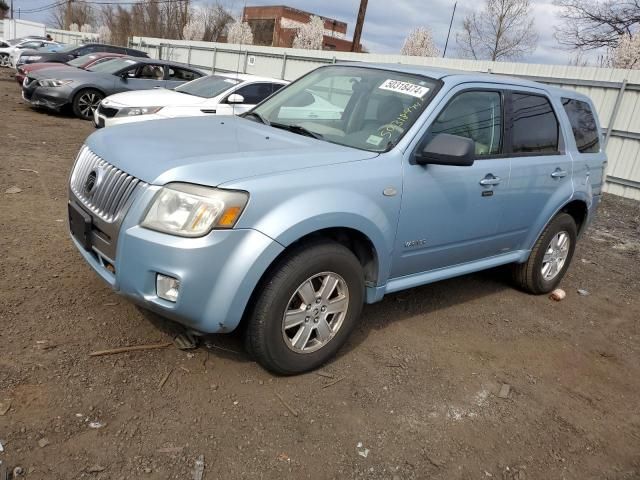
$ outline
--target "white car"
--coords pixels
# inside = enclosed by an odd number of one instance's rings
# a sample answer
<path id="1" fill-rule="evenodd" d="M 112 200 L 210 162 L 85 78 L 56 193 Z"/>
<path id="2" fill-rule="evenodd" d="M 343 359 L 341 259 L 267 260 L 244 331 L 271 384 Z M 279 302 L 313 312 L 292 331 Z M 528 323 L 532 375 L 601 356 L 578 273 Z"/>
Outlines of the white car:
<path id="1" fill-rule="evenodd" d="M 217 74 L 200 78 L 184 84 L 173 89 L 156 89 L 126 92 L 112 95 L 104 99 L 94 113 L 94 123 L 97 128 L 106 127 L 126 123 L 157 119 L 209 115 L 235 115 L 244 113 L 287 84 L 287 81 L 250 75 L 229 73 L 225 75 Z"/>
<path id="2" fill-rule="evenodd" d="M 52 41 L 40 39 L 35 39 L 26 37 L 28 38 L 16 39 L 3 42 L 9 45 L 6 47 L 0 48 L 0 66 L 8 67 L 15 63 L 14 57 L 19 57 L 23 50 L 30 49 L 37 49 L 51 45 L 58 45 L 58 43 Z"/>

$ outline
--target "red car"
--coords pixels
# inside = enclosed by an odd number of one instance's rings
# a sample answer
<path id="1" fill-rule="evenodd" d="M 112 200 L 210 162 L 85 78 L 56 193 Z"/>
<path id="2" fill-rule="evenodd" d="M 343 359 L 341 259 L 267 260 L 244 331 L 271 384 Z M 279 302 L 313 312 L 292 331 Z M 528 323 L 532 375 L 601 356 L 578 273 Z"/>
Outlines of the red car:
<path id="1" fill-rule="evenodd" d="M 31 72 L 38 70 L 49 68 L 55 68 L 59 69 L 68 68 L 80 68 L 84 69 L 113 58 L 122 57 L 126 55 L 107 52 L 97 52 L 78 57 L 66 63 L 40 63 L 26 64 L 18 67 L 15 77 L 18 84 L 22 85 L 25 77 Z"/>

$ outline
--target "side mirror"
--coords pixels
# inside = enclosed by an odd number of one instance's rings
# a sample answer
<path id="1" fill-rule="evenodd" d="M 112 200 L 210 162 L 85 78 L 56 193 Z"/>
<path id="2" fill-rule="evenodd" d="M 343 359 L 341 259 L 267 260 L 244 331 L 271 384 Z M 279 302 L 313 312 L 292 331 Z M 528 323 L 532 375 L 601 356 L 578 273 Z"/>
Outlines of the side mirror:
<path id="1" fill-rule="evenodd" d="M 240 104 L 244 103 L 245 100 L 243 96 L 239 94 L 231 94 L 227 99 L 227 103 L 232 104 Z"/>
<path id="2" fill-rule="evenodd" d="M 475 146 L 475 142 L 471 139 L 455 135 L 441 133 L 436 135 L 422 150 L 416 153 L 415 158 L 415 162 L 421 165 L 432 164 L 456 166 L 470 166 L 474 164 Z"/>

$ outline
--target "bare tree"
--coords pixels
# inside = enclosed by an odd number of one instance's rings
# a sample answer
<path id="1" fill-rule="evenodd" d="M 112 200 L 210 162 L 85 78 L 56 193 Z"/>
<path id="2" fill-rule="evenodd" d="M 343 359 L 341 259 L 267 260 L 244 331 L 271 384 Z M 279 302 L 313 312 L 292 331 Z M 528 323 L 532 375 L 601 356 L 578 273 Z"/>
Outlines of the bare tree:
<path id="1" fill-rule="evenodd" d="M 433 57 L 440 55 L 438 48 L 435 46 L 431 32 L 428 28 L 422 27 L 416 27 L 410 31 L 405 40 L 400 53 L 401 55 Z"/>
<path id="2" fill-rule="evenodd" d="M 80 28 L 80 32 L 85 33 L 93 33 L 93 26 L 89 24 L 83 24 Z"/>
<path id="3" fill-rule="evenodd" d="M 237 44 L 242 44 L 249 45 L 253 44 L 253 34 L 249 25 L 247 22 L 243 22 L 241 18 L 237 18 L 235 21 L 228 26 L 228 30 L 227 39 L 228 43 Z"/>
<path id="4" fill-rule="evenodd" d="M 556 0 L 555 4 L 561 8 L 560 16 L 563 20 L 562 25 L 557 28 L 555 36 L 562 45 L 568 48 L 584 50 L 592 50 L 604 47 L 609 48 L 615 48 L 624 35 L 631 36 L 640 26 L 640 0 L 607 0 L 603 1 L 583 0 Z"/>
<path id="5" fill-rule="evenodd" d="M 100 42 L 109 44 L 111 41 L 111 31 L 108 26 L 104 25 L 101 25 L 97 30 L 98 39 Z"/>
<path id="6" fill-rule="evenodd" d="M 298 28 L 292 45 L 295 48 L 315 50 L 322 50 L 323 46 L 324 28 L 324 21 L 319 17 L 314 15 L 310 18 L 309 22 Z"/>
<path id="7" fill-rule="evenodd" d="M 52 11 L 50 18 L 50 22 L 54 27 L 62 29 L 69 29 L 72 23 L 77 25 L 79 30 L 79 26 L 87 24 L 91 25 L 96 23 L 96 13 L 91 4 L 83 2 L 75 2 L 65 3 L 59 3 Z M 69 12 L 66 8 L 70 8 Z"/>
<path id="8" fill-rule="evenodd" d="M 7 4 L 5 0 L 0 0 L 0 19 L 7 17 L 10 9 L 9 5 Z"/>
<path id="9" fill-rule="evenodd" d="M 203 36 L 203 40 L 208 41 L 217 41 L 220 36 L 225 30 L 229 24 L 233 22 L 233 17 L 228 10 L 223 7 L 220 3 L 216 3 L 202 8 L 202 14 L 204 19 L 205 31 Z"/>
<path id="10" fill-rule="evenodd" d="M 186 40 L 202 40 L 204 36 L 205 32 L 205 24 L 204 19 L 201 12 L 197 11 L 192 14 L 190 19 L 183 29 L 183 38 Z"/>
<path id="11" fill-rule="evenodd" d="M 518 59 L 535 50 L 538 38 L 531 12 L 530 0 L 486 0 L 483 10 L 466 16 L 463 22 L 463 31 L 456 36 L 459 50 L 463 56 L 475 59 L 488 59 L 493 61 Z"/>

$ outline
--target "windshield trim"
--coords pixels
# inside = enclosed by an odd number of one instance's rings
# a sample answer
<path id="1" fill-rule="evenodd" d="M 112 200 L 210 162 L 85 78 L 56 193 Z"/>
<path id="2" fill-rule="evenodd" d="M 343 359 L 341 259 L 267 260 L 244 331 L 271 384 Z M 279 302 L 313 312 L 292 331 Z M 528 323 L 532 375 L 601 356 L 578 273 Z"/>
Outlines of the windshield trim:
<path id="1" fill-rule="evenodd" d="M 390 72 L 403 74 L 420 78 L 433 82 L 434 86 L 427 96 L 425 105 L 419 115 L 409 129 L 405 131 L 398 137 L 393 145 L 387 147 L 383 150 L 370 149 L 351 145 L 347 145 L 327 139 L 326 137 L 316 139 L 318 140 L 346 147 L 377 154 L 387 153 L 397 147 L 410 131 L 414 129 L 422 116 L 440 90 L 444 84 L 442 79 L 435 78 L 422 74 L 409 72 L 405 72 L 392 68 L 383 68 L 379 66 L 374 67 L 348 64 L 332 64 L 321 66 L 310 71 L 280 89 L 271 95 L 274 96 L 285 90 L 302 79 L 321 69 L 332 68 L 338 66 L 364 70 L 369 71 Z M 265 103 L 270 97 L 268 97 L 248 111 L 238 116 L 244 117 Z"/>

